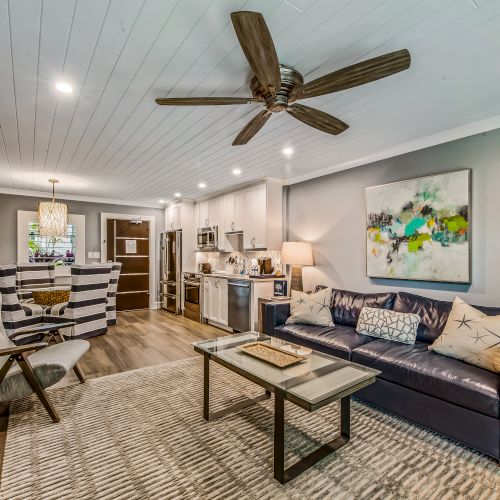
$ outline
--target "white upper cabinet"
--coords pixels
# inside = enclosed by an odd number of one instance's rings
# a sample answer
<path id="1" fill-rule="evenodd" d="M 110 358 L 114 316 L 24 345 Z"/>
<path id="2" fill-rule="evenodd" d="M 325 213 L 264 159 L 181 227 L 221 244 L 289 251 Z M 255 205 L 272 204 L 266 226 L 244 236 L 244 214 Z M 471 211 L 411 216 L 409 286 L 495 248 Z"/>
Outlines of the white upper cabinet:
<path id="1" fill-rule="evenodd" d="M 209 207 L 209 202 L 207 201 L 203 201 L 198 204 L 198 228 L 201 228 L 210 226 Z"/>
<path id="2" fill-rule="evenodd" d="M 182 229 L 181 218 L 181 208 L 179 204 L 169 205 L 166 209 L 166 230 L 168 231 L 173 230 Z"/>
<path id="3" fill-rule="evenodd" d="M 197 228 L 209 227 L 218 226 L 220 231 L 224 223 L 223 220 L 223 201 L 222 197 L 218 197 L 203 201 L 198 204 L 198 224 Z"/>
<path id="4" fill-rule="evenodd" d="M 224 214 L 223 207 L 223 197 L 212 198 L 212 199 L 208 200 L 208 212 L 209 226 L 217 226 L 219 229 L 219 234 L 223 228 L 224 224 L 223 215 Z"/>
<path id="5" fill-rule="evenodd" d="M 282 240 L 282 188 L 281 181 L 274 179 L 270 179 L 262 183 L 201 202 L 197 204 L 199 227 L 218 226 L 219 251 L 234 251 L 225 233 L 243 232 L 243 244 L 244 250 L 281 250 Z"/>
<path id="6" fill-rule="evenodd" d="M 260 249 L 267 249 L 267 189 L 265 184 L 262 184 L 248 188 L 244 191 L 245 203 L 246 208 L 243 229 L 243 245 L 245 250 Z"/>

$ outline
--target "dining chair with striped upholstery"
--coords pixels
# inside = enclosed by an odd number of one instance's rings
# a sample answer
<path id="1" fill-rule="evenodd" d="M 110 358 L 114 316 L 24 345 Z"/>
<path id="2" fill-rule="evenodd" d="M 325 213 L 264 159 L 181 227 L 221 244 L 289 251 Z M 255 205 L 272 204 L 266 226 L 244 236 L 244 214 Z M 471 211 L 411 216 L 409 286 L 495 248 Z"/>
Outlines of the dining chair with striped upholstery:
<path id="1" fill-rule="evenodd" d="M 1 318 L 8 336 L 10 338 L 16 337 L 14 341 L 17 345 L 25 344 L 42 340 L 44 334 L 40 333 L 32 333 L 24 335 L 17 335 L 19 330 L 39 324 L 43 322 L 43 310 L 42 306 L 32 303 L 21 302 L 16 291 L 16 275 L 17 269 L 16 265 L 0 265 L 0 292 L 2 297 Z"/>
<path id="2" fill-rule="evenodd" d="M 69 321 L 77 322 L 74 327 L 61 329 L 62 334 L 66 337 L 72 339 L 77 338 L 84 339 L 107 333 L 106 301 L 112 268 L 112 264 L 93 264 L 91 265 L 75 265 L 71 267 L 71 277 L 72 281 L 69 301 L 48 307 L 44 312 L 44 321 L 57 323 Z"/>
<path id="3" fill-rule="evenodd" d="M 17 265 L 16 284 L 17 292 L 21 302 L 33 302 L 32 291 L 39 288 L 45 288 L 54 286 L 55 265 L 52 263 L 25 263 Z"/>
<path id="4" fill-rule="evenodd" d="M 111 277 L 108 289 L 106 310 L 107 320 L 107 326 L 115 325 L 117 320 L 116 309 L 116 296 L 118 285 L 122 264 L 121 262 L 113 262 L 112 264 Z"/>

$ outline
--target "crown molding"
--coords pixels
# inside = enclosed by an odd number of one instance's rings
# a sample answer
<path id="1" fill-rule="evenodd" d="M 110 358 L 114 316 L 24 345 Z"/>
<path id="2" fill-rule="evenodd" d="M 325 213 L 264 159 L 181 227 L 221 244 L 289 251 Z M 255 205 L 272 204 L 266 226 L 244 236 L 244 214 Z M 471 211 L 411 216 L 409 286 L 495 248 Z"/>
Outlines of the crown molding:
<path id="1" fill-rule="evenodd" d="M 500 114 L 493 117 L 451 129 L 411 141 L 362 157 L 297 176 L 287 179 L 286 184 L 291 185 L 352 168 L 364 165 L 389 158 L 398 156 L 415 151 L 431 147 L 500 128 Z"/>
<path id="2" fill-rule="evenodd" d="M 57 193 L 56 199 L 60 200 L 77 201 L 92 203 L 97 203 L 114 205 L 131 206 L 146 208 L 165 209 L 164 204 L 156 203 L 144 203 L 127 200 L 111 199 L 69 194 Z M 41 191 L 35 191 L 0 187 L 0 193 L 5 194 L 30 197 L 43 198 L 52 198 L 52 193 Z"/>

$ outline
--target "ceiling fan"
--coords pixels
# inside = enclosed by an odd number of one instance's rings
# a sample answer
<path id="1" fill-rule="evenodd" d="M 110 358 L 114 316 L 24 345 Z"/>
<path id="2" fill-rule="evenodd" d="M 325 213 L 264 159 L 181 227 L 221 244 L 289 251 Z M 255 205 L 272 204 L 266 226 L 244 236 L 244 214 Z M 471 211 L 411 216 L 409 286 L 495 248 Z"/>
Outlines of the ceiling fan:
<path id="1" fill-rule="evenodd" d="M 265 124 L 272 114 L 285 111 L 298 120 L 321 131 L 335 135 L 339 134 L 347 129 L 348 125 L 334 116 L 310 107 L 295 103 L 298 100 L 336 92 L 381 79 L 409 68 L 411 60 L 409 51 L 405 49 L 393 52 L 358 63 L 328 74 L 304 84 L 302 75 L 294 69 L 280 64 L 271 36 L 262 14 L 257 12 L 239 11 L 231 14 L 231 18 L 237 37 L 248 62 L 255 75 L 250 82 L 252 97 L 208 97 L 162 98 L 155 99 L 157 104 L 175 106 L 226 105 L 260 103 L 266 108 L 251 119 L 235 138 L 232 145 L 242 145 L 248 143 Z"/>

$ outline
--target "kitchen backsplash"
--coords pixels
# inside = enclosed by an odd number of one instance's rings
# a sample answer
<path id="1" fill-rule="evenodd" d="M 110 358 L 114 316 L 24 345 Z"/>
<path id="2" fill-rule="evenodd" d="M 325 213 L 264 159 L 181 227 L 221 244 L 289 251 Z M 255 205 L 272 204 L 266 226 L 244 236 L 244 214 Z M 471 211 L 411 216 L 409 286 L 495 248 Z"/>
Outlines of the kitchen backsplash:
<path id="1" fill-rule="evenodd" d="M 211 264 L 213 270 L 240 273 L 244 265 L 244 270 L 243 274 L 249 274 L 250 272 L 252 259 L 256 259 L 260 257 L 267 257 L 271 258 L 273 267 L 282 271 L 281 260 L 281 251 L 244 251 L 240 252 L 223 253 L 217 252 L 196 252 L 196 261 L 197 265 L 204 262 L 207 262 Z M 238 270 L 232 270 L 236 266 L 227 264 L 230 257 L 237 259 L 238 263 Z"/>

